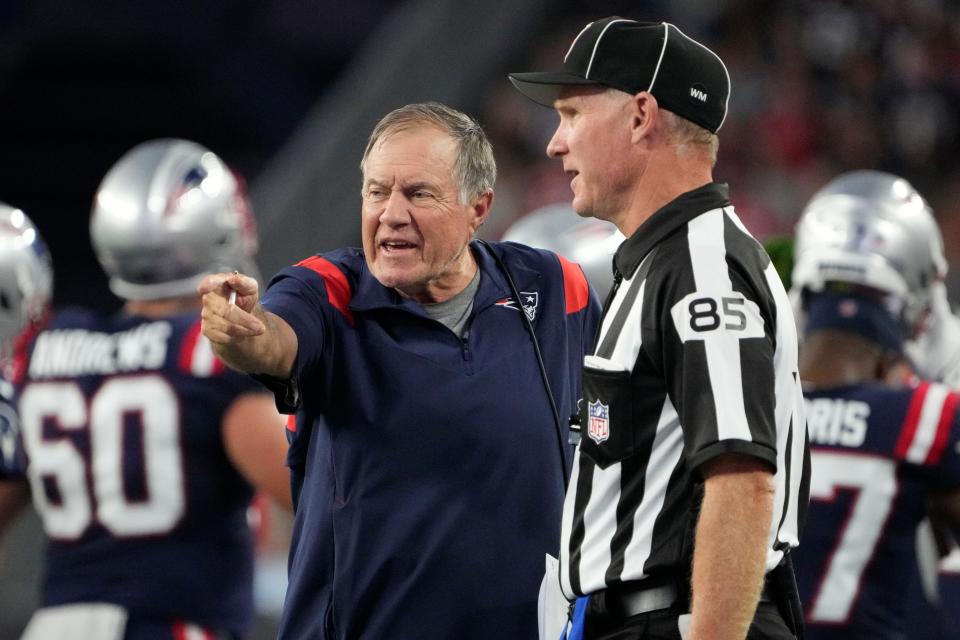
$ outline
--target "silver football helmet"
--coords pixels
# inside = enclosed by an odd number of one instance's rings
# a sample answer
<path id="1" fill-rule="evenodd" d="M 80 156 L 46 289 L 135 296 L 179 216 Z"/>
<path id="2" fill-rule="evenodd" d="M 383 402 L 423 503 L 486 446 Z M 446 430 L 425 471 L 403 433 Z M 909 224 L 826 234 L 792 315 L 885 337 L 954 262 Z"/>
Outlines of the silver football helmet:
<path id="1" fill-rule="evenodd" d="M 50 307 L 53 281 L 52 261 L 44 241 L 30 219 L 19 209 L 0 203 L 0 342 L 7 346 L 28 326 L 41 320 Z"/>
<path id="2" fill-rule="evenodd" d="M 102 266 L 110 278 L 110 288 L 119 297 L 130 300 L 154 300 L 195 294 L 198 283 L 206 274 L 237 269 L 257 277 L 252 258 L 257 248 L 255 225 L 243 185 L 217 155 L 198 144 L 184 140 L 167 139 L 142 143 L 124 155 L 107 173 L 96 194 L 90 228 L 93 247 Z"/>
<path id="3" fill-rule="evenodd" d="M 608 294 L 613 282 L 612 258 L 624 237 L 613 224 L 593 218 L 584 218 L 575 213 L 571 205 L 563 203 L 544 206 L 522 217 L 508 228 L 502 239 L 552 251 L 580 265 L 593 288 L 602 299 Z"/>
<path id="4" fill-rule="evenodd" d="M 840 282 L 868 287 L 887 294 L 890 310 L 899 316 L 909 337 L 916 333 L 931 304 L 931 285 L 944 277 L 947 267 L 941 234 L 927 202 L 906 180 L 890 174 L 876 171 L 855 171 L 840 175 L 815 194 L 805 208 L 796 229 L 794 266 L 792 274 L 793 297 L 797 303 L 803 290 L 821 291 L 827 282 Z"/>

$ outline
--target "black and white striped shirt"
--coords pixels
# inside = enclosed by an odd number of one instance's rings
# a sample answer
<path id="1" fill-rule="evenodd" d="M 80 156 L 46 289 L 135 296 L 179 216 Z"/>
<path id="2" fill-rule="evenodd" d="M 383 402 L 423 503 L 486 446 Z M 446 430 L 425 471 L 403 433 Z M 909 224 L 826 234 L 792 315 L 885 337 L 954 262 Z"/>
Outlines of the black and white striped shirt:
<path id="1" fill-rule="evenodd" d="M 808 461 L 804 406 L 797 371 L 797 337 L 789 299 L 765 251 L 741 224 L 728 200 L 726 186 L 714 183 L 684 194 L 655 213 L 618 250 L 614 265 L 623 278 L 608 299 L 595 351 L 585 358 L 581 436 L 563 512 L 561 547 L 561 586 L 569 599 L 623 582 L 644 580 L 654 585 L 689 573 L 699 500 L 700 465 L 717 455 L 732 452 L 756 456 L 774 468 L 776 490 L 766 569 L 777 566 L 786 548 L 796 546 L 807 503 Z"/>

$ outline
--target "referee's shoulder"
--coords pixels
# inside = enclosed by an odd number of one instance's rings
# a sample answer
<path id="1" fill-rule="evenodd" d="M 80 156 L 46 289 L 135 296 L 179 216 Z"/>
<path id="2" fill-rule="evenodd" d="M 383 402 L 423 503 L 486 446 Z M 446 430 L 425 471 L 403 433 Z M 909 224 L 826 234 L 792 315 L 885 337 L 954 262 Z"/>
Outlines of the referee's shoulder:
<path id="1" fill-rule="evenodd" d="M 673 230 L 655 245 L 648 256 L 647 278 L 651 280 L 685 278 L 692 275 L 693 269 L 691 254 L 695 251 L 699 257 L 717 261 L 718 267 L 723 259 L 723 246 L 714 236 L 692 233 L 690 221 Z"/>
<path id="2" fill-rule="evenodd" d="M 760 278 L 770 260 L 762 246 L 734 216 L 729 215 L 725 207 L 705 212 L 701 215 L 723 215 L 723 231 L 718 233 L 717 225 L 696 224 L 700 215 L 679 226 L 659 241 L 649 255 L 646 276 L 649 285 L 679 283 L 686 287 L 712 273 L 719 272 L 750 274 L 751 279 Z"/>
<path id="3" fill-rule="evenodd" d="M 688 254 L 696 253 L 700 262 L 716 262 L 718 267 L 724 265 L 731 266 L 739 264 L 747 268 L 759 268 L 762 272 L 771 260 L 761 244 L 742 223 L 732 207 L 722 207 L 703 214 L 722 215 L 723 229 L 722 233 L 712 232 L 712 229 L 694 224 L 696 218 L 686 224 L 682 233 L 674 234 L 673 240 L 683 247 Z M 672 250 L 681 250 L 679 245 Z"/>

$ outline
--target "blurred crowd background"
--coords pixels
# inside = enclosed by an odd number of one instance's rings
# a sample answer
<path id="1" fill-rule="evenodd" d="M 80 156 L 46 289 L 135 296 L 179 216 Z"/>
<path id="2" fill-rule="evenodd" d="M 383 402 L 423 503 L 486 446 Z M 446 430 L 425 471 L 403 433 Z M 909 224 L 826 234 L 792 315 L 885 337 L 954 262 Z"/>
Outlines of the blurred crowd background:
<path id="1" fill-rule="evenodd" d="M 626 16 L 654 20 L 663 15 L 687 33 L 710 45 L 726 63 L 733 83 L 728 116 L 719 134 L 721 143 L 715 178 L 730 184 L 733 203 L 750 230 L 762 240 L 790 233 L 804 204 L 817 189 L 839 172 L 868 168 L 893 172 L 910 180 L 931 203 L 943 229 L 949 261 L 960 271 L 960 3 L 931 0 L 822 1 L 790 2 L 678 0 L 639 11 L 618 7 Z M 498 76 L 489 80 L 487 98 L 477 112 L 495 142 L 501 172 L 497 187 L 497 232 L 526 212 L 549 203 L 569 200 L 569 181 L 543 153 L 556 125 L 556 116 L 523 98 Z M 576 12 L 540 33 L 526 58 L 518 58 L 509 70 L 554 68 L 583 24 L 584 15 Z M 960 300 L 960 272 L 951 279 L 952 300 Z"/>
<path id="2" fill-rule="evenodd" d="M 193 139 L 213 149 L 247 179 L 261 233 L 260 264 L 265 275 L 320 250 L 359 242 L 359 158 L 371 127 L 386 111 L 412 101 L 443 100 L 478 117 L 494 142 L 499 171 L 494 211 L 482 234 L 497 239 L 513 221 L 544 205 L 569 201 L 569 180 L 543 152 L 557 122 L 554 113 L 526 101 L 506 81 L 506 72 L 558 67 L 572 38 L 588 20 L 614 14 L 641 20 L 668 20 L 720 53 L 733 80 L 729 114 L 722 130 L 716 178 L 731 185 L 731 197 L 746 225 L 762 240 L 789 234 L 807 198 L 838 172 L 868 167 L 904 175 L 928 198 L 941 225 L 952 270 L 947 281 L 952 302 L 960 299 L 960 4 L 945 0 L 819 0 L 774 2 L 758 0 L 680 0 L 643 2 L 532 0 L 351 0 L 196 0 L 177 4 L 152 0 L 3 0 L 0 4 L 0 200 L 22 208 L 38 223 L 56 261 L 55 303 L 117 307 L 89 246 L 87 225 L 93 195 L 105 171 L 125 150 L 146 139 L 169 136 Z M 14 637 L 33 604 L 41 532 L 29 521 L 7 542 L 0 570 L 0 639 Z M 283 583 L 282 541 L 268 546 L 280 560 L 263 566 L 264 637 L 268 637 Z"/>

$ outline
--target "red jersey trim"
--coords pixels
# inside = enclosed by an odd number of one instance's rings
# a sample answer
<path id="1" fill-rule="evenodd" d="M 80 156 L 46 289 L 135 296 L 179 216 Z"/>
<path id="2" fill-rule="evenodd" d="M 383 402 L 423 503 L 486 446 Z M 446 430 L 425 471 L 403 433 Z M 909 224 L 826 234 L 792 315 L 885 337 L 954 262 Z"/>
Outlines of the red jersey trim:
<path id="1" fill-rule="evenodd" d="M 930 383 L 924 382 L 913 393 L 895 450 L 896 459 L 904 460 L 914 439 L 919 424 L 919 420 Z"/>
<path id="2" fill-rule="evenodd" d="M 957 394 L 950 392 L 944 402 L 944 404 L 937 427 L 936 436 L 926 459 L 926 463 L 933 465 L 939 462 L 948 441 L 959 398 Z"/>
<path id="3" fill-rule="evenodd" d="M 172 629 L 174 640 L 216 640 L 216 635 L 212 632 L 197 625 L 184 622 L 178 621 L 173 623 Z"/>
<path id="4" fill-rule="evenodd" d="M 184 337 L 180 352 L 179 365 L 182 372 L 186 373 L 190 373 L 192 368 L 191 366 L 193 357 L 201 331 L 201 323 L 196 323 L 189 328 Z"/>
<path id="5" fill-rule="evenodd" d="M 179 356 L 179 365 L 182 372 L 189 375 L 200 377 L 215 376 L 219 375 L 225 371 L 225 365 L 212 351 L 212 349 L 202 343 L 203 338 L 201 321 L 199 320 L 194 324 L 190 326 L 184 337 Z M 198 353 L 198 349 L 203 349 L 203 353 Z M 201 361 L 204 357 L 207 361 Z"/>

